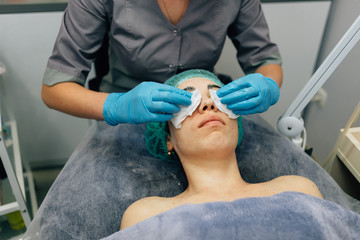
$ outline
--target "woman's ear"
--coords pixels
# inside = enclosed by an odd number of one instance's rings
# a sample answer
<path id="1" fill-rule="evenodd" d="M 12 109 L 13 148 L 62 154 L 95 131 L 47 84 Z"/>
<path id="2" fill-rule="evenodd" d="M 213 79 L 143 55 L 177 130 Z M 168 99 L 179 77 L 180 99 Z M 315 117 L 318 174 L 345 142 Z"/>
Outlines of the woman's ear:
<path id="1" fill-rule="evenodd" d="M 167 141 L 167 147 L 168 151 L 170 151 L 174 150 L 174 146 L 170 139 L 170 137 L 168 134 Z"/>

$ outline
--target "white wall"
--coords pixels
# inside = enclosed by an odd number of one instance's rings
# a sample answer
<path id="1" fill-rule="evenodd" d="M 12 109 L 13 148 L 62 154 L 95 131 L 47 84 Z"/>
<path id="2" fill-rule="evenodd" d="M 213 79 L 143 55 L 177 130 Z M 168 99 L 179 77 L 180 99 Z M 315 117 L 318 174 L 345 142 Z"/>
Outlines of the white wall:
<path id="1" fill-rule="evenodd" d="M 264 3 L 263 8 L 270 30 L 270 34 L 271 40 L 278 44 L 283 61 L 284 78 L 279 101 L 276 105 L 271 107 L 267 112 L 261 115 L 273 126 L 276 127 L 277 120 L 286 110 L 309 79 L 313 72 L 330 5 L 330 1 L 315 1 L 311 2 Z M 217 72 L 229 74 L 234 79 L 238 78 L 243 75 L 235 58 L 236 53 L 231 41 L 227 40 L 225 50 L 220 59 L 216 67 Z"/>
<path id="2" fill-rule="evenodd" d="M 80 140 L 89 125 L 88 120 L 81 119 L 73 117 L 48 109 L 41 100 L 40 94 L 42 77 L 46 66 L 47 60 L 51 53 L 56 36 L 59 29 L 62 12 L 53 12 L 51 13 L 11 14 L 6 14 L 0 15 L 0 62 L 3 62 L 7 68 L 7 72 L 2 78 L 2 92 L 7 95 L 2 100 L 8 109 L 12 111 L 16 120 L 17 120 L 22 158 L 32 162 L 46 162 L 49 164 L 60 161 L 66 161 Z"/>

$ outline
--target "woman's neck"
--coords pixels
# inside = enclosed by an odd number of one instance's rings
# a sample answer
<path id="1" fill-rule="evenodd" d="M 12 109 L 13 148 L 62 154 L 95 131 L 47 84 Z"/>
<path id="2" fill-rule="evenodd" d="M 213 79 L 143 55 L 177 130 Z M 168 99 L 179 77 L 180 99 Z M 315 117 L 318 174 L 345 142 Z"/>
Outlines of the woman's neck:
<path id="1" fill-rule="evenodd" d="M 174 25 L 175 25 L 181 20 L 185 13 L 187 9 L 189 4 L 189 0 L 157 0 L 159 6 L 166 18 Z"/>
<path id="2" fill-rule="evenodd" d="M 199 159 L 183 160 L 182 162 L 189 184 L 187 189 L 182 195 L 187 197 L 194 196 L 200 196 L 208 198 L 220 196 L 227 198 L 230 198 L 235 195 L 238 195 L 239 191 L 249 184 L 243 180 L 239 171 L 235 153 L 234 153 L 226 157 L 213 155 L 212 159 L 210 157 Z"/>

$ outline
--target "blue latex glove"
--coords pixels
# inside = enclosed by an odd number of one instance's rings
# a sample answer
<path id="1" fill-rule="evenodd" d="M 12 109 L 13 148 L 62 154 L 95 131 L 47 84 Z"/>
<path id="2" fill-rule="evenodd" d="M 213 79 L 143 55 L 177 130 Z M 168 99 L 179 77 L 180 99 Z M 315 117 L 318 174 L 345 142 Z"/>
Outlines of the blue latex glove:
<path id="1" fill-rule="evenodd" d="M 242 115 L 246 115 L 264 112 L 272 105 L 278 101 L 280 95 L 280 91 L 278 86 L 276 82 L 270 78 L 266 77 L 259 73 L 251 74 L 236 80 L 224 86 L 217 91 L 217 95 L 221 98 L 221 102 L 227 105 L 228 109 L 232 110 L 234 114 Z"/>
<path id="2" fill-rule="evenodd" d="M 143 82 L 127 93 L 112 93 L 108 95 L 103 106 L 103 115 L 105 120 L 109 125 L 114 126 L 120 123 L 141 123 L 161 121 L 169 121 L 173 116 L 173 114 L 179 112 L 181 108 L 177 105 L 191 105 L 191 97 L 192 93 L 175 87 L 153 82 Z"/>

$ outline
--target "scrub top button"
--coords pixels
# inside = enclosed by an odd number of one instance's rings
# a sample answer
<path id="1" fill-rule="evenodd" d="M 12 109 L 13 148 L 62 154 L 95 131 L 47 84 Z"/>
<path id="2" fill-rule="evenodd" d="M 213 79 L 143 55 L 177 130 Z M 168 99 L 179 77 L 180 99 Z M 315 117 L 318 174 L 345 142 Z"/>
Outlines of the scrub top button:
<path id="1" fill-rule="evenodd" d="M 176 36 L 178 32 L 177 30 L 173 30 L 173 35 Z"/>

